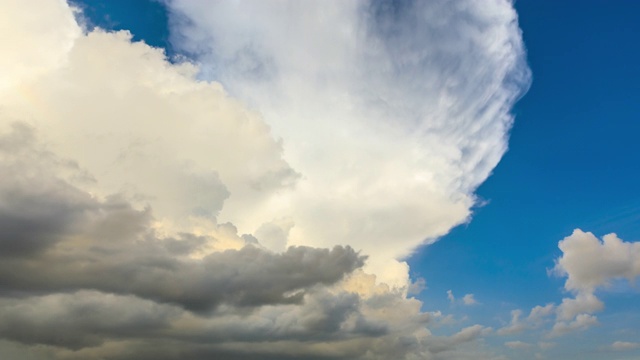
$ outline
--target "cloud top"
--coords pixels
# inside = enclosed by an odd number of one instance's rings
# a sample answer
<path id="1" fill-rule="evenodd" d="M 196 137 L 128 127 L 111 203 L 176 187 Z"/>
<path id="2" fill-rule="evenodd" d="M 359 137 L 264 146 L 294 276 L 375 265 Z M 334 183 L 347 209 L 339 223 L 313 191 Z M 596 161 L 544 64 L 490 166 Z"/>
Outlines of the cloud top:
<path id="1" fill-rule="evenodd" d="M 370 255 L 369 268 L 390 282 L 402 283 L 406 266 L 392 262 L 407 255 L 425 240 L 432 241 L 468 218 L 474 201 L 473 190 L 485 180 L 506 150 L 508 133 L 512 123 L 511 106 L 527 88 L 530 79 L 516 13 L 508 1 L 499 0 L 480 3 L 472 1 L 333 1 L 309 4 L 292 1 L 252 1 L 218 2 L 169 0 L 172 13 L 174 45 L 199 60 L 202 77 L 222 82 L 230 92 L 261 112 L 277 137 L 282 137 L 285 159 L 302 175 L 294 191 L 283 197 L 280 211 L 294 222 L 286 243 L 320 246 L 348 243 Z M 229 207 L 222 210 L 221 217 L 250 232 L 273 219 L 266 215 L 249 218 Z"/>

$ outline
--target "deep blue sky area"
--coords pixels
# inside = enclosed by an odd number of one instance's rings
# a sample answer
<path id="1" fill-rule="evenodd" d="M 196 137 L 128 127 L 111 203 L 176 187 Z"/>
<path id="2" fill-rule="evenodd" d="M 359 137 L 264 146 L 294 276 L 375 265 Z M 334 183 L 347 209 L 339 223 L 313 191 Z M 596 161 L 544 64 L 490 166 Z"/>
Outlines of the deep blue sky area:
<path id="1" fill-rule="evenodd" d="M 507 313 L 513 308 L 529 308 L 561 300 L 563 279 L 550 277 L 547 273 L 560 253 L 556 243 L 578 227 L 599 236 L 615 231 L 624 241 L 640 241 L 640 159 L 639 155 L 640 113 L 640 1 L 630 0 L 517 0 L 516 5 L 533 75 L 532 87 L 514 108 L 516 119 L 509 144 L 509 150 L 490 178 L 478 190 L 478 196 L 488 204 L 476 209 L 471 223 L 459 227 L 435 244 L 420 249 L 408 260 L 414 276 L 426 278 L 428 288 L 420 295 L 427 309 L 451 307 L 445 294 L 450 288 L 457 297 L 472 292 L 481 304 L 470 310 L 479 314 L 490 306 Z M 129 29 L 135 38 L 165 49 L 172 56 L 166 11 L 161 2 L 152 0 L 129 1 L 125 0 L 76 0 L 94 25 L 109 29 Z M 608 306 L 623 310 L 633 305 L 633 296 L 604 295 Z"/>
<path id="2" fill-rule="evenodd" d="M 169 56 L 173 55 L 173 49 L 170 43 L 169 38 L 168 15 L 165 7 L 161 0 L 70 0 L 70 3 L 82 9 L 84 15 L 89 21 L 90 29 L 96 26 L 108 30 L 129 30 L 133 35 L 134 41 L 143 41 L 150 45 L 165 49 Z"/>
<path id="3" fill-rule="evenodd" d="M 637 241 L 640 237 L 640 164 L 638 136 L 640 132 L 640 42 L 636 39 L 640 31 L 640 1 L 556 1 L 520 0 L 515 3 L 528 52 L 528 60 L 533 73 L 533 82 L 529 91 L 515 106 L 516 119 L 509 144 L 510 149 L 492 175 L 478 190 L 478 195 L 490 203 L 476 210 L 471 223 L 455 229 L 439 242 L 416 253 L 409 261 L 416 274 L 426 278 L 429 288 L 425 293 L 428 301 L 445 304 L 444 292 L 450 288 L 461 295 L 466 292 L 476 293 L 479 302 L 533 306 L 556 300 L 563 280 L 548 277 L 545 269 L 553 267 L 555 258 L 561 254 L 556 243 L 577 228 L 593 232 L 597 237 L 614 231 L 625 241 Z"/>

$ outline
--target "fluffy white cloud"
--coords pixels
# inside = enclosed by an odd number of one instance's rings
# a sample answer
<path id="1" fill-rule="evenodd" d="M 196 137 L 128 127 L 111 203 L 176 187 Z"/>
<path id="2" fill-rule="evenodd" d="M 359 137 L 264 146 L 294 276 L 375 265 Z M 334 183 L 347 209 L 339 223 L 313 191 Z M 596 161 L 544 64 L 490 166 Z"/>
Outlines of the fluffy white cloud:
<path id="1" fill-rule="evenodd" d="M 327 62 L 327 88 L 311 101 L 322 79 L 311 62 L 296 91 L 286 90 L 297 73 L 285 69 L 282 79 L 254 89 L 273 92 L 274 107 L 266 107 L 257 97 L 254 104 L 268 119 L 227 94 L 220 83 L 197 80 L 195 65 L 167 63 L 162 51 L 131 40 L 129 33 L 82 32 L 69 5 L 60 0 L 36 0 L 28 2 L 11 1 L 0 4 L 0 26 L 10 42 L 1 42 L 3 82 L 0 87 L 0 297 L 0 354 L 11 358 L 64 359 L 386 359 L 445 358 L 492 331 L 476 324 L 449 336 L 432 336 L 427 325 L 450 318 L 437 312 L 421 312 L 422 302 L 407 296 L 408 265 L 395 260 L 426 238 L 440 235 L 467 218 L 474 188 L 486 177 L 503 152 L 510 122 L 509 107 L 523 88 L 509 80 L 528 80 L 515 15 L 509 3 L 496 1 L 489 6 L 433 9 L 417 4 L 399 12 L 405 20 L 418 13 L 422 19 L 437 10 L 462 29 L 451 40 L 454 47 L 433 44 L 435 53 L 448 61 L 459 59 L 458 67 L 423 68 L 419 63 L 437 59 L 406 57 L 415 64 L 402 64 L 390 37 L 398 32 L 387 11 L 354 3 L 353 12 L 387 22 L 379 35 L 365 23 L 364 44 L 380 41 L 380 47 L 355 49 L 372 67 L 350 76 L 355 64 L 341 54 L 309 53 L 311 59 L 322 55 Z M 420 41 L 445 30 L 435 23 L 405 44 L 416 54 Z M 333 10 L 348 28 L 354 24 L 349 5 L 334 3 Z M 349 247 L 348 243 L 372 253 L 373 275 L 361 269 L 366 256 Z M 337 83 L 332 68 L 343 68 L 349 91 Z M 283 106 L 278 101 L 297 104 L 299 112 L 284 111 L 281 118 L 274 115 Z M 319 8 L 309 7 L 310 30 L 315 29 Z M 391 81 L 384 99 L 377 99 L 380 81 Z M 251 68 L 251 51 L 234 63 Z M 230 84 L 234 93 L 243 94 L 245 80 Z M 362 96 L 352 94 L 354 79 L 361 81 Z M 428 83 L 413 81 L 407 89 L 402 80 L 424 77 Z M 353 104 L 354 113 L 344 114 L 346 103 Z M 383 100 L 389 108 L 367 105 Z M 229 38 L 232 48 L 245 40 Z M 405 65 L 418 70 L 405 75 Z M 320 37 L 319 50 L 329 41 Z M 465 12 L 464 22 L 454 13 Z M 475 66 L 485 60 L 487 68 Z"/>
<path id="2" fill-rule="evenodd" d="M 497 333 L 500 335 L 512 335 L 520 333 L 526 330 L 538 328 L 542 325 L 546 318 L 552 315 L 556 309 L 555 304 L 548 304 L 544 306 L 535 306 L 526 318 L 522 318 L 523 312 L 518 309 L 511 311 L 511 321 L 508 325 L 498 329 Z"/>
<path id="3" fill-rule="evenodd" d="M 551 304 L 533 307 L 527 318 L 522 318 L 522 310 L 512 310 L 510 323 L 496 331 L 500 335 L 512 335 L 541 327 L 551 315 L 555 314 L 555 323 L 546 335 L 551 337 L 560 336 L 573 331 L 583 330 L 598 324 L 598 320 L 593 314 L 603 310 L 605 305 L 596 295 L 596 291 L 604 289 L 615 279 L 626 279 L 631 282 L 640 274 L 640 243 L 634 242 L 624 242 L 614 234 L 605 235 L 601 241 L 591 233 L 576 228 L 573 233 L 559 242 L 558 246 L 562 252 L 562 256 L 556 260 L 556 265 L 549 273 L 568 278 L 563 288 L 574 296 L 563 298 L 559 305 Z"/>
<path id="4" fill-rule="evenodd" d="M 555 323 L 549 335 L 551 337 L 563 335 L 573 331 L 584 330 L 590 327 L 597 325 L 598 321 L 596 317 L 592 315 L 584 313 L 577 315 L 573 320 L 569 321 L 559 321 Z"/>
<path id="5" fill-rule="evenodd" d="M 276 136 L 283 138 L 284 157 L 302 176 L 295 189 L 282 195 L 277 213 L 294 221 L 286 243 L 325 246 L 348 243 L 370 255 L 367 267 L 388 283 L 407 284 L 407 265 L 396 262 L 425 241 L 432 241 L 469 218 L 474 189 L 486 179 L 505 151 L 512 118 L 508 110 L 528 85 L 529 79 L 517 17 L 511 3 L 505 0 L 475 1 L 328 1 L 313 3 L 293 1 L 247 1 L 219 2 L 170 0 L 175 46 L 200 60 L 202 77 L 219 80 L 235 94 L 262 113 Z M 233 205 L 233 194 L 221 213 L 221 218 L 232 222 L 245 232 L 252 232 L 273 220 L 273 212 L 248 213 L 246 208 Z"/>
<path id="6" fill-rule="evenodd" d="M 561 241 L 558 245 L 563 254 L 558 260 L 554 270 L 559 274 L 568 276 L 564 287 L 571 291 L 593 292 L 596 288 L 607 285 L 612 280 L 619 278 L 624 278 L 631 281 L 640 275 L 640 242 L 624 242 L 614 234 L 605 235 L 601 241 L 591 233 L 576 229 L 572 234 Z"/>
<path id="7" fill-rule="evenodd" d="M 546 335 L 551 337 L 560 336 L 575 331 L 583 330 L 598 324 L 598 320 L 593 314 L 603 310 L 605 305 L 596 295 L 597 290 L 605 290 L 612 280 L 625 279 L 632 283 L 640 274 L 640 242 L 624 242 L 614 234 L 605 235 L 601 241 L 591 233 L 576 229 L 572 234 L 559 242 L 558 246 L 562 252 L 562 256 L 556 260 L 556 265 L 549 273 L 568 278 L 563 288 L 574 296 L 566 297 L 557 305 L 552 303 L 532 308 L 528 316 L 523 318 L 523 312 L 519 309 L 511 311 L 511 322 L 498 330 L 496 334 L 508 336 L 539 328 L 549 321 L 549 317 L 555 313 L 555 321 L 553 326 Z"/>
<path id="8" fill-rule="evenodd" d="M 473 305 L 477 304 L 477 300 L 475 298 L 473 294 L 466 294 L 463 298 L 462 300 L 464 305 L 470 306 L 468 305 Z"/>
<path id="9" fill-rule="evenodd" d="M 591 233 L 576 229 L 572 234 L 559 242 L 558 246 L 563 254 L 556 262 L 553 272 L 562 276 L 566 276 L 565 289 L 575 294 L 575 298 L 565 298 L 557 308 L 558 321 L 551 334 L 560 334 L 575 329 L 582 329 L 597 323 L 595 317 L 590 315 L 603 309 L 605 304 L 595 295 L 597 289 L 605 288 L 613 280 L 622 278 L 632 281 L 640 275 L 640 242 L 624 242 L 614 234 L 605 235 L 601 241 Z"/>
<path id="10" fill-rule="evenodd" d="M 24 8 L 24 2 L 19 0 L 7 0 L 3 2 L 0 14 L 0 34 L 2 34 L 2 55 L 0 59 L 0 91 L 14 91 L 22 85 L 24 81 L 35 78 L 51 69 L 62 65 L 65 61 L 67 53 L 81 34 L 81 30 L 74 18 L 73 13 L 63 6 L 61 0 L 42 2 L 27 11 Z M 15 26 L 19 24 L 24 26 Z"/>

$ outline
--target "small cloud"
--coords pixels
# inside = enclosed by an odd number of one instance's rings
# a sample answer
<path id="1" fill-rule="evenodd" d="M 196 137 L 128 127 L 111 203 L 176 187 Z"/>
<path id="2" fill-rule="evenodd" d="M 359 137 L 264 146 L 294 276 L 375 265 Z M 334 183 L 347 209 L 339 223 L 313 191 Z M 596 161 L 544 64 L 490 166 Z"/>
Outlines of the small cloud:
<path id="1" fill-rule="evenodd" d="M 418 278 L 416 281 L 411 283 L 408 288 L 408 294 L 411 295 L 415 295 L 420 294 L 423 290 L 427 289 L 426 282 L 427 281 L 423 278 Z"/>
<path id="2" fill-rule="evenodd" d="M 527 319 L 529 321 L 535 323 L 539 322 L 539 321 L 548 316 L 552 315 L 554 311 L 556 308 L 554 304 L 550 303 L 544 306 L 540 306 L 540 305 L 533 307 Z"/>
<path id="3" fill-rule="evenodd" d="M 511 349 L 527 349 L 531 347 L 531 344 L 520 341 L 512 341 L 508 342 L 505 342 L 505 346 Z"/>
<path id="4" fill-rule="evenodd" d="M 447 297 L 451 303 L 454 303 L 455 302 L 455 298 L 452 292 L 452 290 L 448 290 L 447 293 Z"/>
<path id="5" fill-rule="evenodd" d="M 520 318 L 522 314 L 522 311 L 518 309 L 511 311 L 511 320 L 510 324 L 502 328 L 497 331 L 498 335 L 512 335 L 521 332 L 526 329 L 526 324 L 521 321 Z"/>
<path id="6" fill-rule="evenodd" d="M 611 348 L 615 351 L 625 351 L 632 350 L 640 348 L 640 343 L 635 342 L 615 341 L 611 346 Z"/>
<path id="7" fill-rule="evenodd" d="M 640 275 L 640 242 L 624 242 L 613 233 L 606 235 L 600 240 L 593 234 L 576 228 L 572 234 L 559 242 L 558 246 L 563 254 L 556 262 L 556 266 L 551 272 L 563 276 L 568 276 L 565 285 L 565 290 L 592 293 L 598 288 L 607 285 L 614 279 L 627 279 L 631 281 Z"/>
<path id="8" fill-rule="evenodd" d="M 569 333 L 569 332 L 586 330 L 587 329 L 598 324 L 597 317 L 589 314 L 579 314 L 573 321 L 569 322 L 565 322 L 561 321 L 556 323 L 553 327 L 551 333 L 548 335 L 552 337 L 559 336 Z"/>
<path id="9" fill-rule="evenodd" d="M 464 304 L 468 306 L 478 304 L 478 303 L 475 299 L 473 294 L 466 294 L 463 298 L 462 300 Z"/>

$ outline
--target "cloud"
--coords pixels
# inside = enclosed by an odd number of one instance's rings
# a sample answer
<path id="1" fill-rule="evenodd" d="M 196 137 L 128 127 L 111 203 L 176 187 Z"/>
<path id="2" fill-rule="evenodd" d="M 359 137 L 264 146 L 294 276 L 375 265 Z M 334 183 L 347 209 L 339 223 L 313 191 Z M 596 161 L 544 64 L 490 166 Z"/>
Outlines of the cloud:
<path id="1" fill-rule="evenodd" d="M 421 243 L 434 241 L 458 224 L 468 221 L 476 187 L 486 179 L 507 148 L 507 138 L 513 119 L 508 110 L 527 88 L 530 80 L 516 14 L 509 1 L 495 0 L 479 3 L 472 1 L 333 1 L 311 4 L 294 1 L 266 2 L 245 1 L 219 2 L 170 0 L 173 46 L 199 60 L 202 78 L 219 80 L 233 94 L 260 111 L 276 136 L 282 138 L 285 158 L 302 176 L 294 189 L 281 198 L 279 211 L 295 223 L 288 235 L 288 245 L 330 246 L 347 243 L 371 256 L 365 269 L 376 273 L 382 281 L 404 287 L 408 282 L 407 265 L 396 261 L 410 254 Z M 273 220 L 268 212 L 247 217 L 247 209 L 226 206 L 219 215 L 249 233 Z"/>
<path id="2" fill-rule="evenodd" d="M 458 301 L 462 304 L 466 306 L 469 306 L 478 304 L 477 300 L 475 299 L 473 294 L 466 294 Z M 456 303 L 456 299 L 452 291 L 453 290 L 447 290 L 447 297 L 449 301 L 452 305 Z"/>
<path id="3" fill-rule="evenodd" d="M 447 290 L 447 297 L 449 301 L 453 304 L 455 302 L 455 298 L 452 292 L 452 290 Z"/>
<path id="4" fill-rule="evenodd" d="M 559 321 L 555 323 L 549 335 L 552 337 L 558 336 L 566 334 L 570 332 L 581 330 L 585 330 L 590 327 L 594 326 L 598 324 L 597 318 L 592 315 L 584 313 L 580 313 L 571 321 Z"/>
<path id="5" fill-rule="evenodd" d="M 556 274 L 568 276 L 564 287 L 571 291 L 593 292 L 596 288 L 607 285 L 612 279 L 623 278 L 632 281 L 640 275 L 640 242 L 626 242 L 620 239 L 614 234 L 605 235 L 601 241 L 591 233 L 576 229 L 571 235 L 560 241 L 558 245 L 563 254 L 557 261 L 554 270 Z"/>
<path id="6" fill-rule="evenodd" d="M 520 333 L 524 331 L 539 328 L 546 321 L 549 316 L 553 315 L 556 309 L 555 305 L 550 303 L 543 306 L 538 305 L 531 309 L 530 313 L 526 318 L 522 318 L 523 313 L 521 309 L 511 310 L 511 321 L 508 325 L 498 329 L 497 334 L 500 335 L 512 335 Z"/>
<path id="7" fill-rule="evenodd" d="M 640 248 L 636 242 L 624 242 L 614 234 L 605 235 L 601 241 L 591 233 L 577 229 L 570 235 L 557 243 L 563 255 L 556 260 L 556 265 L 549 273 L 568 278 L 564 286 L 565 290 L 573 294 L 573 297 L 564 297 L 559 305 L 550 303 L 543 306 L 538 305 L 532 308 L 528 316 L 524 319 L 522 310 L 517 309 L 512 311 L 510 323 L 497 331 L 498 335 L 512 335 L 539 328 L 546 322 L 551 315 L 555 314 L 555 323 L 545 336 L 556 337 L 575 331 L 582 331 L 598 324 L 597 317 L 592 314 L 604 310 L 605 304 L 596 295 L 596 291 L 605 290 L 613 280 L 625 279 L 632 283 L 640 273 Z"/>
<path id="8" fill-rule="evenodd" d="M 615 351 L 625 351 L 632 350 L 640 348 L 640 343 L 632 342 L 619 341 L 615 341 L 611 346 L 611 348 Z"/>
<path id="9" fill-rule="evenodd" d="M 614 234 L 605 235 L 601 241 L 591 233 L 576 229 L 571 235 L 560 241 L 558 245 L 563 254 L 557 261 L 552 273 L 562 276 L 566 276 L 565 289 L 575 294 L 575 298 L 565 298 L 557 308 L 558 322 L 552 331 L 554 335 L 573 329 L 582 329 L 597 323 L 594 316 L 588 315 L 603 310 L 604 304 L 595 294 L 596 290 L 606 288 L 612 280 L 623 278 L 631 282 L 640 275 L 640 243 L 624 242 Z M 566 322 L 575 318 L 571 323 Z"/>
<path id="10" fill-rule="evenodd" d="M 500 335 L 510 335 L 519 333 L 527 329 L 527 324 L 521 320 L 522 312 L 521 310 L 512 310 L 511 313 L 511 321 L 509 325 L 498 329 L 497 334 Z"/>
<path id="11" fill-rule="evenodd" d="M 468 305 L 467 306 L 478 304 L 478 303 L 475 299 L 473 294 L 466 294 L 463 298 L 462 300 L 464 305 Z"/>
<path id="12" fill-rule="evenodd" d="M 512 341 L 508 342 L 505 342 L 504 345 L 509 348 L 512 349 L 518 349 L 522 350 L 523 349 L 527 349 L 531 347 L 531 344 L 520 341 Z"/>
<path id="13" fill-rule="evenodd" d="M 75 39 L 81 35 L 81 30 L 75 20 L 72 12 L 53 1 L 46 2 L 40 1 L 39 6 L 26 13 L 22 2 L 18 0 L 6 0 L 3 4 L 0 16 L 0 32 L 11 36 L 6 37 L 2 45 L 3 55 L 0 59 L 0 91 L 12 90 L 16 86 L 20 86 L 22 82 L 35 78 L 64 63 L 67 52 L 73 46 Z M 15 26 L 18 22 L 25 26 Z"/>
<path id="14" fill-rule="evenodd" d="M 472 346 L 492 329 L 475 324 L 449 336 L 433 336 L 427 327 L 443 315 L 438 312 L 422 312 L 423 302 L 408 297 L 408 265 L 398 260 L 426 238 L 433 239 L 468 218 L 474 188 L 485 179 L 506 148 L 506 135 L 512 120 L 508 109 L 527 85 L 528 75 L 514 11 L 509 3 L 493 2 L 487 7 L 467 7 L 462 16 L 448 6 L 431 9 L 415 3 L 391 16 L 389 8 L 334 3 L 333 9 L 348 27 L 364 25 L 362 44 L 356 59 L 371 67 L 349 75 L 355 64 L 338 52 L 327 64 L 326 92 L 317 83 L 325 81 L 314 69 L 302 71 L 303 86 L 290 92 L 292 71 L 274 59 L 275 68 L 255 66 L 251 47 L 233 63 L 262 76 L 279 68 L 284 77 L 254 88 L 274 95 L 273 109 L 242 94 L 244 81 L 224 83 L 239 100 L 230 95 L 221 84 L 196 78 L 201 69 L 190 63 L 171 64 L 160 50 L 132 41 L 129 32 L 82 31 L 65 1 L 34 0 L 28 4 L 12 1 L 2 4 L 0 25 L 11 41 L 0 44 L 3 53 L 0 93 L 0 263 L 0 354 L 13 358 L 66 359 L 385 359 L 438 358 Z M 453 47 L 433 43 L 434 58 L 415 57 L 405 65 L 392 37 L 408 29 L 394 27 L 398 20 L 421 20 L 435 13 L 450 18 L 446 29 L 461 28 L 451 39 Z M 416 23 L 419 38 L 407 40 L 409 54 L 420 55 L 419 44 L 428 37 L 450 33 L 440 25 L 424 28 Z M 274 118 L 280 100 L 300 106 L 300 113 L 286 111 Z M 310 7 L 309 37 L 316 29 L 319 8 Z M 318 50 L 328 43 L 323 32 L 337 27 L 319 27 Z M 390 81 L 388 92 L 377 94 L 381 81 Z M 336 83 L 335 70 L 346 75 L 344 84 Z M 430 81 L 403 84 L 415 75 Z M 303 64 L 296 57 L 305 54 L 294 51 L 291 64 Z M 345 113 L 345 103 L 354 103 L 354 113 Z M 365 20 L 354 24 L 351 9 Z M 421 66 L 432 60 L 441 65 L 432 68 Z M 456 66 L 445 65 L 460 57 Z M 380 20 L 384 28 L 371 27 Z"/>
<path id="15" fill-rule="evenodd" d="M 0 270 L 0 282 L 4 291 L 65 291 L 86 288 L 121 294 L 130 294 L 157 301 L 175 303 L 193 310 L 206 311 L 224 302 L 251 306 L 300 301 L 300 296 L 286 297 L 286 293 L 305 289 L 317 284 L 332 284 L 363 264 L 363 258 L 350 248 L 335 247 L 332 251 L 305 247 L 291 247 L 279 255 L 251 246 L 212 253 L 200 259 L 187 257 L 198 249 L 216 241 L 213 237 L 182 234 L 177 238 L 158 238 L 150 228 L 152 218 L 149 210 L 136 210 L 123 200 L 113 197 L 101 201 L 59 179 L 53 171 L 56 165 L 63 161 L 37 148 L 34 137 L 26 126 L 17 124 L 11 133 L 0 137 L 0 168 L 4 174 L 17 173 L 18 177 L 4 176 L 0 183 L 0 223 L 4 224 Z M 35 161 L 23 163 L 13 158 L 34 159 L 44 155 L 41 166 L 34 167 Z M 28 176 L 37 172 L 39 177 Z M 236 234 L 237 242 L 243 241 Z"/>
<path id="16" fill-rule="evenodd" d="M 33 129 L 21 123 L 14 123 L 10 131 L 0 135 L 0 170 L 7 175 L 0 180 L 1 222 L 14 225 L 0 237 L 4 252 L 0 262 L 0 337 L 11 342 L 0 351 L 36 354 L 43 359 L 104 359 L 147 358 L 165 359 L 222 357 L 227 358 L 404 358 L 415 352 L 427 357 L 474 340 L 487 331 L 479 326 L 464 329 L 451 337 L 432 337 L 426 327 L 436 315 L 421 312 L 422 303 L 376 282 L 375 276 L 357 270 L 365 259 L 350 248 L 337 246 L 330 250 L 306 247 L 291 247 L 281 253 L 275 253 L 250 243 L 239 249 L 215 250 L 199 257 L 201 250 L 218 241 L 216 237 L 183 233 L 176 237 L 162 237 L 154 228 L 153 208 L 137 209 L 117 195 L 101 199 L 71 184 L 66 178 L 90 176 L 75 164 L 48 151 Z M 230 224 L 221 224 L 219 233 L 243 242 Z"/>
<path id="17" fill-rule="evenodd" d="M 493 330 L 490 328 L 484 327 L 480 325 L 474 325 L 465 328 L 450 337 L 437 339 L 439 343 L 431 345 L 431 351 L 434 353 L 439 353 L 449 351 L 455 349 L 459 345 L 468 342 L 472 341 L 482 336 L 488 335 Z"/>
<path id="18" fill-rule="evenodd" d="M 546 322 L 548 317 L 555 313 L 555 323 L 546 336 L 551 337 L 561 336 L 574 331 L 582 331 L 598 324 L 597 317 L 592 314 L 603 310 L 605 305 L 596 295 L 596 291 L 605 290 L 613 280 L 625 279 L 631 282 L 640 274 L 640 248 L 637 242 L 624 242 L 614 234 L 605 235 L 601 241 L 591 233 L 576 228 L 572 234 L 559 242 L 558 246 L 562 252 L 562 256 L 556 259 L 556 266 L 548 273 L 567 278 L 564 287 L 574 297 L 564 297 L 559 305 L 551 304 L 533 307 L 527 318 L 523 319 L 521 310 L 513 310 L 510 324 L 497 330 L 498 335 L 512 335 L 525 331 L 539 328 Z"/>
<path id="19" fill-rule="evenodd" d="M 527 318 L 527 320 L 535 324 L 539 324 L 545 317 L 552 315 L 556 308 L 555 304 L 550 303 L 543 306 L 538 305 L 533 308 Z"/>

